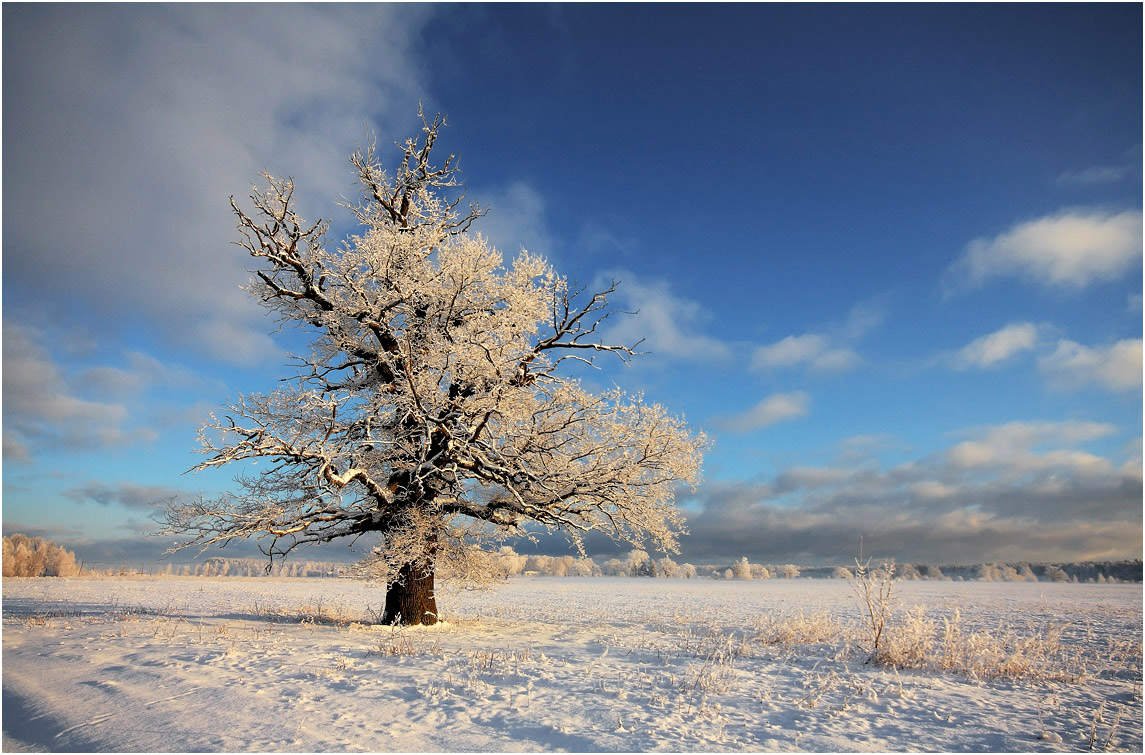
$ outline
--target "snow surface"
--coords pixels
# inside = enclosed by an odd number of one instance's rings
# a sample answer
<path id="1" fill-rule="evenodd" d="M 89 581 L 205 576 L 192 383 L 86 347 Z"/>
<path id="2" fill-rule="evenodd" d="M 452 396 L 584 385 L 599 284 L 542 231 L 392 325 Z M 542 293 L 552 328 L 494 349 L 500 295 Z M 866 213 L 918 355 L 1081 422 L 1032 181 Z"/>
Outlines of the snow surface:
<path id="1" fill-rule="evenodd" d="M 378 588 L 346 580 L 244 578 L 138 579 L 5 579 L 3 583 L 3 750 L 76 751 L 1089 751 L 1142 749 L 1141 667 L 1142 595 L 1141 585 L 909 582 L 897 585 L 904 607 L 922 604 L 937 617 L 958 609 L 966 627 L 1033 631 L 1051 624 L 1070 624 L 1064 636 L 1086 654 L 1088 673 L 1080 682 L 1005 678 L 987 680 L 945 671 L 897 671 L 863 664 L 864 654 L 846 643 L 771 643 L 763 641 L 768 620 L 823 615 L 858 624 L 858 605 L 848 582 L 836 580 L 774 580 L 750 582 L 600 578 L 517 578 L 491 591 L 439 595 L 442 625 L 401 629 L 368 624 L 384 597 Z M 1107 648 L 1136 647 L 1127 655 Z"/>

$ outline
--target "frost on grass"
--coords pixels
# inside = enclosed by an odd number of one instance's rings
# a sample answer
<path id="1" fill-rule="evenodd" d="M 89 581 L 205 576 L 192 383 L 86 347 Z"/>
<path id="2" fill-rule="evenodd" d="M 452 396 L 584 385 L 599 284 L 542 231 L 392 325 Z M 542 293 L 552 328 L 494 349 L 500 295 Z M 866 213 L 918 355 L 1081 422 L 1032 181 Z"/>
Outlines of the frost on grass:
<path id="1" fill-rule="evenodd" d="M 907 751 L 1141 751 L 1141 594 L 1138 586 L 999 583 L 896 583 L 880 663 L 868 663 L 868 634 L 849 584 L 841 580 L 704 581 L 566 578 L 514 579 L 486 594 L 460 593 L 438 625 L 408 627 L 376 624 L 379 595 L 361 583 L 344 580 L 23 580 L 4 583 L 4 677 L 6 714 L 11 699 L 38 710 L 35 731 L 21 729 L 5 714 L 5 750 L 28 746 L 52 749 L 235 751 L 533 751 L 562 749 L 576 751 Z"/>

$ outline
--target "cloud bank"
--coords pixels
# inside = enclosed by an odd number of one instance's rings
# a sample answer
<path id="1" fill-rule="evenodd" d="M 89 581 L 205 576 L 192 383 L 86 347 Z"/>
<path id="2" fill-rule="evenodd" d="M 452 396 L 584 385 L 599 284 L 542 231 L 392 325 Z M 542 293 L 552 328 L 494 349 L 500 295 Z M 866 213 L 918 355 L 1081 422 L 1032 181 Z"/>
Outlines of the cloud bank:
<path id="1" fill-rule="evenodd" d="M 789 468 L 767 479 L 709 482 L 687 499 L 689 536 L 682 541 L 685 557 L 698 563 L 744 556 L 763 563 L 844 564 L 857 554 L 860 535 L 867 553 L 906 562 L 982 562 L 996 560 L 1075 560 L 1140 557 L 1142 477 L 1140 449 L 1119 459 L 1100 456 L 1085 449 L 1083 444 L 1110 436 L 1116 429 L 1103 423 L 1068 421 L 1007 424 L 967 430 L 965 439 L 928 456 L 887 467 L 871 457 L 848 455 L 833 466 Z"/>
<path id="2" fill-rule="evenodd" d="M 417 6 L 256 5 L 179 6 L 44 6 L 13 7 L 5 11 L 5 219 L 3 234 L 6 281 L 20 280 L 20 300 L 53 301 L 105 321 L 156 327 L 165 337 L 215 358 L 247 364 L 274 353 L 262 312 L 238 287 L 247 279 L 244 259 L 236 252 L 228 196 L 243 197 L 260 170 L 296 176 L 306 214 L 341 217 L 331 201 L 352 189 L 346 157 L 373 122 L 386 144 L 396 119 L 403 129 L 414 118 L 422 77 L 410 51 L 429 12 Z"/>

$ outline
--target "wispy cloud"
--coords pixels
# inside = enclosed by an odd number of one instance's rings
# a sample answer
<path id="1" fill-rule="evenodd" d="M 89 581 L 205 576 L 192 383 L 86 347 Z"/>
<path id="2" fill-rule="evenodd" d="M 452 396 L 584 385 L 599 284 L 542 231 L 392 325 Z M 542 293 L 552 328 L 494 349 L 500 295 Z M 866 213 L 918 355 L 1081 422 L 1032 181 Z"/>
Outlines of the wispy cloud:
<path id="1" fill-rule="evenodd" d="M 1142 252 L 1142 216 L 1140 211 L 1111 212 L 1093 209 L 1074 209 L 1015 225 L 1007 231 L 992 238 L 980 238 L 970 242 L 962 255 L 947 271 L 944 286 L 948 294 L 980 287 L 989 280 L 1001 277 L 1019 277 L 1050 287 L 1081 289 L 1097 282 L 1118 279 L 1140 261 Z"/>
<path id="2" fill-rule="evenodd" d="M 1127 165 L 1097 165 L 1078 170 L 1064 172 L 1057 177 L 1057 184 L 1064 187 L 1088 187 L 1118 182 L 1131 174 L 1132 168 Z"/>
<path id="3" fill-rule="evenodd" d="M 471 196 L 489 213 L 473 225 L 473 230 L 481 234 L 510 261 L 523 249 L 545 257 L 555 264 L 560 251 L 555 248 L 554 238 L 548 227 L 545 202 L 541 193 L 526 181 L 516 181 L 506 186 L 482 191 Z"/>
<path id="4" fill-rule="evenodd" d="M 46 342 L 44 334 L 33 328 L 19 325 L 8 318 L 3 324 L 3 378 L 5 459 L 27 459 L 34 445 L 62 445 L 69 448 L 91 449 L 154 440 L 157 436 L 154 430 L 133 424 L 124 403 L 83 398 L 72 389 L 54 358 L 41 344 Z"/>
<path id="5" fill-rule="evenodd" d="M 610 342 L 632 344 L 643 339 L 640 349 L 654 356 L 687 362 L 727 361 L 734 353 L 730 344 L 703 332 L 712 317 L 698 302 L 676 295 L 666 281 L 645 281 L 629 271 L 613 270 L 607 274 L 609 278 L 620 282 L 614 298 L 617 306 L 635 314 L 614 317 L 608 321 L 605 337 Z M 608 277 L 599 276 L 595 284 L 597 289 L 607 286 Z"/>
<path id="6" fill-rule="evenodd" d="M 751 369 L 756 371 L 804 365 L 819 371 L 842 371 L 854 366 L 860 361 L 858 354 L 850 348 L 832 346 L 828 337 L 820 334 L 804 334 L 797 336 L 789 336 L 769 345 L 757 347 L 752 354 Z"/>
<path id="7" fill-rule="evenodd" d="M 784 421 L 804 416 L 809 412 L 810 398 L 807 393 L 800 391 L 772 394 L 742 413 L 730 416 L 718 417 L 714 420 L 717 426 L 734 433 L 748 433 Z"/>
<path id="8" fill-rule="evenodd" d="M 874 302 L 863 302 L 853 307 L 842 324 L 819 332 L 791 335 L 773 343 L 757 347 L 752 351 L 750 369 L 756 371 L 803 366 L 815 371 L 825 372 L 844 371 L 857 365 L 863 360 L 851 345 L 881 324 L 885 315 L 882 307 Z"/>
<path id="9" fill-rule="evenodd" d="M 150 511 L 154 511 L 171 499 L 185 497 L 185 492 L 168 486 L 156 485 L 140 485 L 128 482 L 110 483 L 91 482 L 68 489 L 62 494 L 68 499 L 82 503 L 90 502 L 105 506 L 117 505 Z"/>
<path id="10" fill-rule="evenodd" d="M 1061 339 L 1053 352 L 1038 361 L 1039 369 L 1047 376 L 1054 387 L 1074 390 L 1091 384 L 1114 391 L 1132 391 L 1142 387 L 1143 351 L 1141 339 L 1126 339 L 1107 346 L 1088 347 L 1067 339 Z"/>
<path id="11" fill-rule="evenodd" d="M 226 388 L 221 382 L 205 379 L 185 367 L 164 363 L 141 351 L 127 351 L 112 363 L 90 361 L 112 358 L 98 351 L 87 351 L 54 329 L 28 324 L 8 315 L 3 323 L 4 458 L 9 461 L 27 461 L 63 448 L 89 450 L 151 442 L 159 437 L 158 428 L 176 422 L 186 424 L 193 421 L 186 416 L 189 407 L 196 406 L 195 423 L 207 412 L 193 397 L 204 393 L 221 394 Z"/>
<path id="12" fill-rule="evenodd" d="M 954 354 L 951 359 L 953 366 L 958 369 L 987 368 L 995 366 L 1020 353 L 1033 350 L 1038 342 L 1039 330 L 1036 325 L 1027 322 L 1010 324 L 997 331 L 976 339 Z"/>

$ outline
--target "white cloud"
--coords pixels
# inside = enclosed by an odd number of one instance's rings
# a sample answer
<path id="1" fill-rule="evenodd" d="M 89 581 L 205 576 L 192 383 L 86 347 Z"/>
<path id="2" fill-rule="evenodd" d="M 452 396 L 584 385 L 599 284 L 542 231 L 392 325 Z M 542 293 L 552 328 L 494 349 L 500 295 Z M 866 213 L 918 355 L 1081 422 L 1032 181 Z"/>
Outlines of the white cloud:
<path id="1" fill-rule="evenodd" d="M 772 394 L 744 412 L 736 415 L 717 419 L 717 424 L 730 432 L 745 433 L 754 431 L 776 423 L 804 416 L 809 412 L 810 397 L 804 391 Z"/>
<path id="2" fill-rule="evenodd" d="M 605 341 L 630 345 L 644 339 L 639 349 L 655 356 L 690 362 L 724 361 L 732 357 L 732 349 L 727 343 L 703 333 L 702 328 L 712 317 L 699 303 L 675 295 L 664 281 L 644 282 L 628 271 L 616 270 L 610 272 L 609 276 L 620 283 L 612 299 L 623 310 L 636 313 L 631 315 L 615 315 L 609 320 L 603 337 Z M 596 291 L 608 286 L 607 279 L 602 276 L 595 283 Z"/>
<path id="3" fill-rule="evenodd" d="M 964 288 L 975 288 L 994 278 L 1010 276 L 1026 278 L 1046 286 L 1079 289 L 1096 282 L 1113 280 L 1122 276 L 1142 259 L 1142 216 L 1140 211 L 1111 212 L 1081 209 L 1063 211 L 1053 215 L 1014 225 L 1011 229 L 993 238 L 979 238 L 969 243 L 963 255 L 948 271 L 945 283 L 949 293 Z"/>
<path id="4" fill-rule="evenodd" d="M 961 469 L 991 469 L 1009 476 L 1018 476 L 1054 468 L 1064 468 L 1076 473 L 1086 473 L 1102 466 L 1092 455 L 1068 448 L 1083 442 L 1103 437 L 1115 432 L 1116 428 L 1109 424 L 1077 421 L 1056 422 L 1013 422 L 976 431 L 974 439 L 960 442 L 946 452 L 946 460 L 955 467 Z M 1066 446 L 1066 449 L 1059 448 L 1043 451 L 1036 450 L 1049 444 Z"/>
<path id="5" fill-rule="evenodd" d="M 843 323 L 834 327 L 826 328 L 824 332 L 788 336 L 776 342 L 755 348 L 751 355 L 750 369 L 756 371 L 805 366 L 815 371 L 826 372 L 844 371 L 862 362 L 861 358 L 849 344 L 861 338 L 881 324 L 885 318 L 883 307 L 876 301 L 858 303 L 851 309 Z"/>
<path id="6" fill-rule="evenodd" d="M 1030 323 L 1013 323 L 995 332 L 976 339 L 960 350 L 952 359 L 954 366 L 960 369 L 975 368 L 988 368 L 1007 360 L 1018 353 L 1031 350 L 1036 346 L 1038 338 L 1038 327 Z"/>
<path id="7" fill-rule="evenodd" d="M 858 354 L 849 348 L 832 346 L 827 336 L 816 334 L 806 334 L 798 336 L 790 336 L 770 345 L 757 347 L 752 354 L 751 369 L 757 371 L 785 367 L 791 367 L 805 364 L 814 370 L 823 371 L 841 371 L 849 368 L 860 362 Z"/>
<path id="8" fill-rule="evenodd" d="M 1142 360 L 1143 352 L 1141 339 L 1126 339 L 1104 347 L 1087 347 L 1070 340 L 1061 339 L 1052 353 L 1039 360 L 1039 367 L 1055 386 L 1068 389 L 1094 384 L 1114 391 L 1128 391 L 1138 389 L 1142 386 Z"/>

